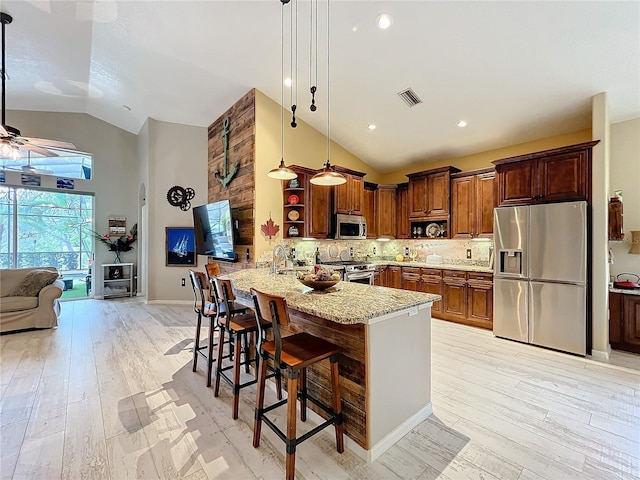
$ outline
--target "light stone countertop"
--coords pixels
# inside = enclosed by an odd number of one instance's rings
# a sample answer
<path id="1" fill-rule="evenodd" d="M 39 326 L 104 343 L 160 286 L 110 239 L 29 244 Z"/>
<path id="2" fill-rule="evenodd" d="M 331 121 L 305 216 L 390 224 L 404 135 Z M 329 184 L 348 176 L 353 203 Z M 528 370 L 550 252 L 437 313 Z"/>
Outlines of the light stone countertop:
<path id="1" fill-rule="evenodd" d="M 384 315 L 431 303 L 442 298 L 437 295 L 342 281 L 326 291 L 315 291 L 301 284 L 294 276 L 269 274 L 268 269 L 247 269 L 225 275 L 232 280 L 235 294 L 247 300 L 251 298 L 250 291 L 252 287 L 262 292 L 285 297 L 289 308 L 308 314 L 343 324 L 367 323 L 371 320 Z"/>
<path id="2" fill-rule="evenodd" d="M 493 269 L 488 267 L 471 265 L 451 264 L 446 263 L 438 264 L 408 261 L 404 262 L 390 261 L 373 261 L 372 263 L 379 265 L 390 265 L 407 267 L 426 268 L 430 268 L 446 270 L 452 270 L 485 273 L 493 273 Z"/>
<path id="3" fill-rule="evenodd" d="M 629 295 L 640 296 L 640 289 L 635 289 L 631 290 L 629 289 L 621 289 L 619 288 L 609 287 L 609 292 Z"/>

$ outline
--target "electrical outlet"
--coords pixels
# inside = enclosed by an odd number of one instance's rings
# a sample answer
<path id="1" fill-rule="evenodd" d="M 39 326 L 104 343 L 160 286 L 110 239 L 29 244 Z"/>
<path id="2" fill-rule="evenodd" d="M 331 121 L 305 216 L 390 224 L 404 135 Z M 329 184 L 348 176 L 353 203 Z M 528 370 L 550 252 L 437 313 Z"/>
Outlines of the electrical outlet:
<path id="1" fill-rule="evenodd" d="M 184 287 L 186 286 L 186 280 L 187 279 L 183 278 L 181 280 L 181 286 Z"/>
<path id="2" fill-rule="evenodd" d="M 471 259 L 472 257 L 472 250 L 470 249 L 466 249 L 466 257 L 467 259 Z"/>
<path id="3" fill-rule="evenodd" d="M 354 248 L 352 247 L 351 246 L 349 250 L 350 252 L 350 256 L 353 257 L 354 253 Z"/>
<path id="4" fill-rule="evenodd" d="M 405 247 L 404 252 L 405 250 L 405 256 L 408 256 L 409 254 L 409 247 Z"/>

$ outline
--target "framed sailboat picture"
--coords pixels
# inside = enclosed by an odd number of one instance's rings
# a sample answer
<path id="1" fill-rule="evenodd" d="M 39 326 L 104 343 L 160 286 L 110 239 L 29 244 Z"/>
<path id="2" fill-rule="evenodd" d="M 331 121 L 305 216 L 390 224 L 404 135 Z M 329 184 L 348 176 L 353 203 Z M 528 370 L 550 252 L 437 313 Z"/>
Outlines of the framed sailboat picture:
<path id="1" fill-rule="evenodd" d="M 194 228 L 188 227 L 166 227 L 166 266 L 196 266 L 197 262 L 197 256 L 195 250 L 195 243 Z"/>

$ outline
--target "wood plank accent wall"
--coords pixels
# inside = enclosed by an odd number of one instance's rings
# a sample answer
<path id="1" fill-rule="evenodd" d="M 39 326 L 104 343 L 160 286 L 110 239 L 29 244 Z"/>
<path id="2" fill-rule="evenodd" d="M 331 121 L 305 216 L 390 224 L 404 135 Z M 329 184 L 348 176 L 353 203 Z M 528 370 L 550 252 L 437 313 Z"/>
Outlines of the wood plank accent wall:
<path id="1" fill-rule="evenodd" d="M 219 263 L 224 274 L 243 268 L 252 268 L 254 264 L 254 225 L 255 181 L 254 166 L 255 158 L 255 92 L 253 88 L 208 127 L 208 203 L 226 199 L 230 200 L 233 219 L 238 221 L 237 235 L 234 251 L 238 254 L 239 262 L 235 263 Z M 229 170 L 234 165 L 236 161 L 240 161 L 239 171 L 226 187 L 222 186 L 216 179 L 214 171 L 219 170 L 222 176 L 224 168 L 224 156 L 223 121 L 228 116 L 230 120 L 229 147 Z M 249 249 L 251 260 L 246 261 L 247 249 Z"/>

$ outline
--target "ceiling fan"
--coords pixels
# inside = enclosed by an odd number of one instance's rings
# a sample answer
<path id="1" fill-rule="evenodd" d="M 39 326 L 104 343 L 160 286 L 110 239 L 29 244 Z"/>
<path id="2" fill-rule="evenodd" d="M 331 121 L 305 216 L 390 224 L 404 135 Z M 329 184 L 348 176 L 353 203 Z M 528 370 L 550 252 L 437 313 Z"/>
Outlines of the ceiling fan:
<path id="1" fill-rule="evenodd" d="M 32 152 L 45 157 L 56 157 L 60 155 L 53 150 L 73 151 L 77 151 L 75 145 L 69 142 L 50 140 L 38 138 L 24 137 L 17 128 L 10 126 L 6 124 L 5 93 L 5 83 L 7 75 L 5 65 L 5 26 L 11 23 L 13 18 L 4 12 L 0 12 L 0 17 L 2 41 L 2 64 L 0 74 L 2 85 L 1 118 L 0 131 L 0 157 L 4 157 L 16 160 L 24 157 L 24 152 L 29 153 L 29 163 L 26 167 L 30 167 L 30 153 Z"/>

